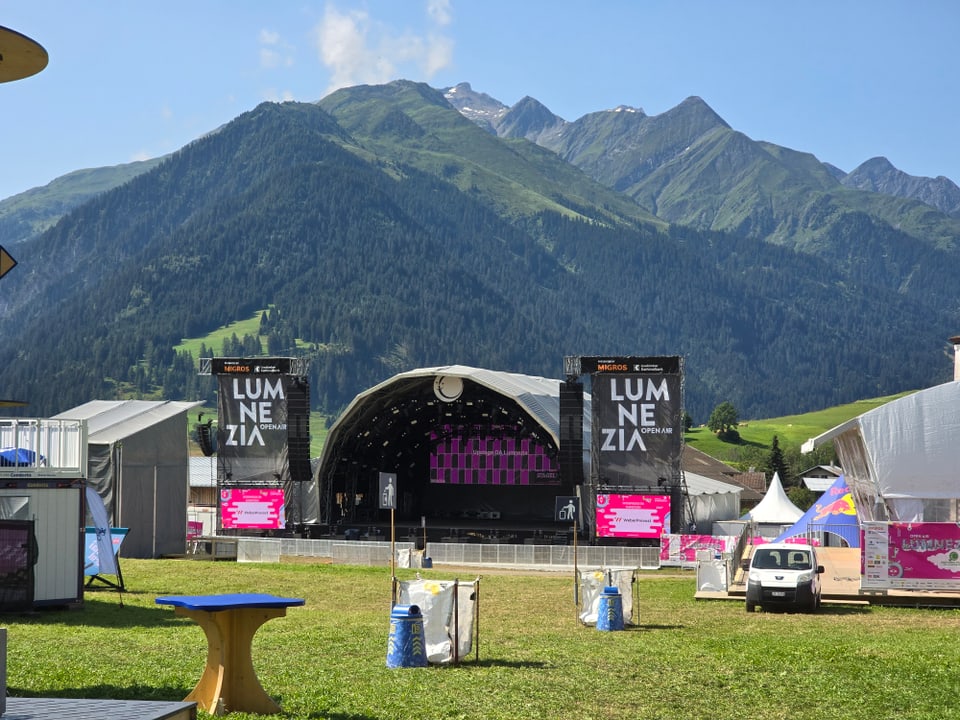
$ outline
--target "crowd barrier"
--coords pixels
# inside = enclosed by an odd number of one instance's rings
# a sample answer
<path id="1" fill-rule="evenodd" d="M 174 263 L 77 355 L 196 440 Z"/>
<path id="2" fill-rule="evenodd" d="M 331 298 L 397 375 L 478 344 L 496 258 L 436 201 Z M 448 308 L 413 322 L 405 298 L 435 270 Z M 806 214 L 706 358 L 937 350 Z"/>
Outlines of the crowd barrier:
<path id="1" fill-rule="evenodd" d="M 324 558 L 340 564 L 390 565 L 390 543 L 382 541 L 350 541 L 335 539 L 270 538 L 234 537 L 237 543 L 237 562 L 279 562 L 281 556 Z M 574 566 L 573 546 L 546 545 L 459 543 L 429 543 L 426 554 L 436 564 L 569 568 Z M 626 566 L 649 570 L 660 568 L 660 549 L 656 547 L 593 546 L 578 545 L 576 561 L 578 565 L 603 567 Z M 395 550 L 416 550 L 413 542 L 396 542 Z"/>

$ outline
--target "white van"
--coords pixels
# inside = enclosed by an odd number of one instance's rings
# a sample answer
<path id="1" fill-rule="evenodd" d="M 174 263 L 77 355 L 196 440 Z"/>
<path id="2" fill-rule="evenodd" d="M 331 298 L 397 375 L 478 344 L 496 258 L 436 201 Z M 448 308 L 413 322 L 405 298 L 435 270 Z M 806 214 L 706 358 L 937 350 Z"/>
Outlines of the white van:
<path id="1" fill-rule="evenodd" d="M 807 544 L 785 543 L 768 543 L 756 547 L 749 564 L 746 597 L 746 612 L 753 612 L 757 605 L 764 609 L 777 608 L 814 611 L 819 608 L 821 601 L 821 589 L 820 576 L 825 568 L 819 564 L 815 548 Z"/>

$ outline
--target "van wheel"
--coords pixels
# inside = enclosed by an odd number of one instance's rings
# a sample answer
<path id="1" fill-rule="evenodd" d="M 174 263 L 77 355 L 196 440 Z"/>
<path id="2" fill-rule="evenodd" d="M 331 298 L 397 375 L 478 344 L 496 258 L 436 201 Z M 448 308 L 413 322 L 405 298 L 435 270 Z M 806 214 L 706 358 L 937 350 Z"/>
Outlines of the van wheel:
<path id="1" fill-rule="evenodd" d="M 754 603 L 747 602 L 745 606 L 746 612 L 750 613 L 754 612 L 755 608 L 756 607 Z"/>

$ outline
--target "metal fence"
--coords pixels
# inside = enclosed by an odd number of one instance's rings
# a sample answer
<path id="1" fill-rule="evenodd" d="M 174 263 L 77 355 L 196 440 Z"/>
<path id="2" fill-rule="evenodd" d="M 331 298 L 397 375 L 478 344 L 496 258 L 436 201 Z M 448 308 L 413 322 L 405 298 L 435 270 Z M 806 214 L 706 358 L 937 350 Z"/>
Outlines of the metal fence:
<path id="1" fill-rule="evenodd" d="M 332 539 L 272 538 L 237 538 L 237 560 L 241 562 L 279 562 L 282 556 L 311 557 L 329 559 L 336 563 L 367 565 L 390 565 L 390 543 L 381 541 L 349 541 Z M 574 564 L 573 546 L 481 543 L 430 543 L 426 554 L 435 563 L 445 564 L 553 568 L 572 568 Z M 660 549 L 656 547 L 582 546 L 577 547 L 577 564 L 586 567 L 634 567 L 642 569 L 656 569 L 660 567 Z M 415 550 L 414 542 L 397 542 L 394 547 L 398 552 Z"/>

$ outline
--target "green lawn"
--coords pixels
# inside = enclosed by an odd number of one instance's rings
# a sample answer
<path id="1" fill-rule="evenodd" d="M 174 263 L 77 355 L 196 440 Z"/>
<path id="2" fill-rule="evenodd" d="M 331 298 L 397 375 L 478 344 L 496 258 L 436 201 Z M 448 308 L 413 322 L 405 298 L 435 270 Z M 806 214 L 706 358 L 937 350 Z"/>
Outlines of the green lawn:
<path id="1" fill-rule="evenodd" d="M 639 581 L 639 625 L 622 632 L 602 632 L 576 623 L 570 574 L 438 568 L 420 571 L 424 577 L 473 579 L 480 572 L 480 662 L 469 660 L 458 667 L 386 668 L 390 606 L 389 569 L 300 563 L 252 564 L 182 560 L 122 560 L 122 567 L 127 587 L 122 606 L 116 590 L 88 591 L 84 609 L 5 615 L 8 632 L 8 685 L 12 696 L 182 700 L 192 688 L 203 668 L 207 642 L 198 626 L 153 601 L 158 595 L 256 591 L 306 598 L 306 605 L 265 624 L 254 638 L 253 659 L 262 685 L 292 720 L 349 720 L 463 718 L 567 718 L 605 720 L 707 719 L 711 720 L 936 719 L 960 716 L 957 670 L 960 665 L 960 611 L 828 605 L 817 615 L 746 614 L 742 602 L 694 600 L 695 580 L 691 571 L 644 571 Z M 233 720 L 255 717 L 234 713 Z"/>

